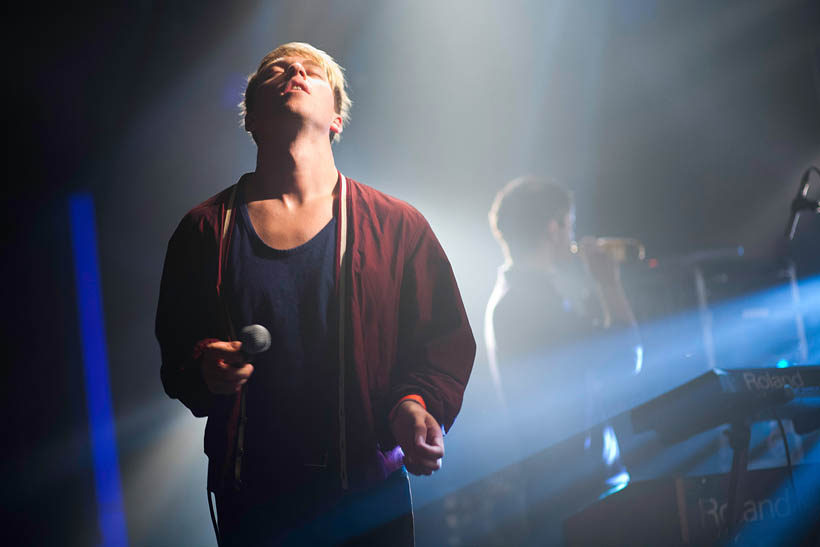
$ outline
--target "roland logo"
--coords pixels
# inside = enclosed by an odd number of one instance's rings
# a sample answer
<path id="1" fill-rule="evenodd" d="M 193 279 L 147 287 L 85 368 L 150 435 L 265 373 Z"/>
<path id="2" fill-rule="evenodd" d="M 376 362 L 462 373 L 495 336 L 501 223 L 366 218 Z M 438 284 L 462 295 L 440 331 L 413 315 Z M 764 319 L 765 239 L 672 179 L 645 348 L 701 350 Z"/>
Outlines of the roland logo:
<path id="1" fill-rule="evenodd" d="M 781 497 L 751 497 L 742 502 L 742 520 L 747 523 L 751 523 L 789 518 L 795 514 L 793 499 L 787 494 Z M 703 527 L 721 531 L 726 522 L 727 502 L 722 502 L 714 497 L 698 498 L 701 521 Z"/>
<path id="2" fill-rule="evenodd" d="M 747 389 L 761 390 L 778 389 L 787 385 L 793 388 L 800 388 L 804 387 L 804 382 L 799 371 L 793 372 L 775 373 L 773 374 L 768 371 L 764 371 L 759 373 L 752 371 L 743 372 L 743 378 L 745 382 Z"/>

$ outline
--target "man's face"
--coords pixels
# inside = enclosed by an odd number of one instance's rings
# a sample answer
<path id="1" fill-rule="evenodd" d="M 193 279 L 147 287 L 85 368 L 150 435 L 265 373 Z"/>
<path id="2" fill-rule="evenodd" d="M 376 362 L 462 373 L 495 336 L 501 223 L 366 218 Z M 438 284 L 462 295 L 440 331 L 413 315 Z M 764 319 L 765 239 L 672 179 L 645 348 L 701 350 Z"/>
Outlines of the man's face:
<path id="1" fill-rule="evenodd" d="M 575 214 L 573 210 L 569 210 L 560 220 L 554 219 L 550 221 L 549 229 L 551 246 L 554 254 L 554 258 L 560 261 L 566 260 L 572 257 L 572 249 L 574 237 Z"/>
<path id="2" fill-rule="evenodd" d="M 295 54 L 281 57 L 268 64 L 261 72 L 262 82 L 256 90 L 254 111 L 248 113 L 246 120 L 246 128 L 258 138 L 269 132 L 276 132 L 290 122 L 312 125 L 328 134 L 342 132 L 342 116 L 336 112 L 334 94 L 323 68 L 317 61 L 305 56 Z"/>

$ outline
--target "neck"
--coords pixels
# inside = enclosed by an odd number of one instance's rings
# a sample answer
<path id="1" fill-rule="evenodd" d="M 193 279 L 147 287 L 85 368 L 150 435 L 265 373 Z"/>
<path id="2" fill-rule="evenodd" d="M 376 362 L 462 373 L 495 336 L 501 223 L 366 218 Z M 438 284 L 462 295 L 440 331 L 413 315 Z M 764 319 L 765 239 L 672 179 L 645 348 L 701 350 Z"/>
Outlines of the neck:
<path id="1" fill-rule="evenodd" d="M 338 176 L 329 140 L 326 134 L 323 139 L 303 137 L 282 141 L 267 139 L 259 143 L 258 148 L 255 174 L 249 183 L 248 200 L 278 198 L 299 204 L 314 198 L 330 195 L 334 191 Z"/>

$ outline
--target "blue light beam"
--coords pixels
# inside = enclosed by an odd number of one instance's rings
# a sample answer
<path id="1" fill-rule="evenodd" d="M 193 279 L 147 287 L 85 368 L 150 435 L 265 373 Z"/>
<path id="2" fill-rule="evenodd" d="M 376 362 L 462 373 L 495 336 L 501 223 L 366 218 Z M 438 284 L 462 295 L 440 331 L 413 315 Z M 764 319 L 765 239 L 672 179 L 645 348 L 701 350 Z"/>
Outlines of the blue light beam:
<path id="1" fill-rule="evenodd" d="M 89 193 L 73 194 L 69 199 L 71 239 L 75 272 L 75 279 L 87 402 L 98 513 L 99 526 L 102 538 L 101 545 L 108 547 L 123 547 L 128 545 L 119 473 L 115 428 L 109 384 L 107 354 L 104 326 L 93 199 Z"/>

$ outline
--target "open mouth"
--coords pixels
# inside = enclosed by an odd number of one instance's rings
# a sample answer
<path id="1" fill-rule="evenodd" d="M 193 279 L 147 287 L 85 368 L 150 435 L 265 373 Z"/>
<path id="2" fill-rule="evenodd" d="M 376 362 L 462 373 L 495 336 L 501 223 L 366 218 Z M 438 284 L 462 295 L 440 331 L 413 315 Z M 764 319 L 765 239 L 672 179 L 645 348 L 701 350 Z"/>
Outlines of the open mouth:
<path id="1" fill-rule="evenodd" d="M 292 92 L 300 92 L 309 93 L 307 86 L 297 81 L 290 80 L 286 86 L 283 92 L 285 94 Z"/>

